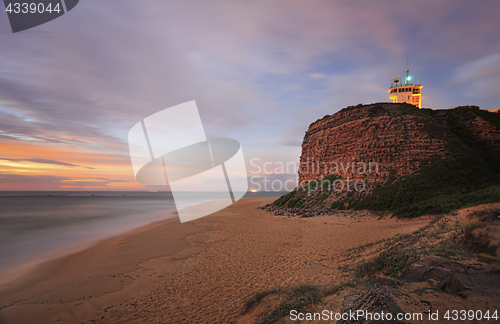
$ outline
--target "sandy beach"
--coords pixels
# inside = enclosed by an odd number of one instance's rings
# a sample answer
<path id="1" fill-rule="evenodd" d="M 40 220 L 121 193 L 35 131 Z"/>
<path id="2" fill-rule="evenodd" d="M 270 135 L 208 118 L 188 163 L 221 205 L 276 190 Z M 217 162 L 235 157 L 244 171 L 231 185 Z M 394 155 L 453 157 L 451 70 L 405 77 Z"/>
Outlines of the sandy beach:
<path id="1" fill-rule="evenodd" d="M 244 302 L 257 292 L 269 288 L 317 280 L 340 281 L 340 272 L 309 271 L 310 278 L 303 277 L 301 269 L 319 264 L 329 269 L 337 269 L 345 260 L 346 250 L 415 231 L 431 222 L 432 218 L 427 217 L 411 220 L 375 216 L 358 212 L 354 214 L 328 215 L 306 218 L 278 216 L 257 207 L 273 202 L 274 198 L 241 199 L 228 208 L 204 218 L 181 224 L 178 219 L 159 222 L 131 233 L 103 241 L 83 251 L 39 266 L 31 273 L 20 280 L 0 287 L 0 323 L 77 323 L 100 322 L 123 323 L 243 323 L 251 320 L 239 317 Z"/>

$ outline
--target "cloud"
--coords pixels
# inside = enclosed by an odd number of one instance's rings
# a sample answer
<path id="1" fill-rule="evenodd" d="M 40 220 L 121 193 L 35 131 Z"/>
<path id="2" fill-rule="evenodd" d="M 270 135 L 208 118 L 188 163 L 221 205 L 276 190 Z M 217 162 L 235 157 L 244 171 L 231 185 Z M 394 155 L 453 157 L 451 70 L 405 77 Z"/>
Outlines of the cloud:
<path id="1" fill-rule="evenodd" d="M 497 88 L 500 84 L 500 53 L 497 53 L 484 57 L 480 59 L 463 65 L 457 68 L 454 76 L 452 80 L 452 84 L 459 85 L 464 91 L 466 95 L 475 97 L 480 96 L 485 96 L 497 98 L 500 98 L 500 93 Z"/>
<path id="2" fill-rule="evenodd" d="M 169 190 L 169 186 L 144 186 L 136 183 L 134 179 L 123 179 L 80 177 L 59 176 L 55 175 L 23 174 L 10 173 L 0 172 L 0 190 L 14 191 L 15 190 L 56 190 L 67 189 L 106 190 Z"/>
<path id="3" fill-rule="evenodd" d="M 36 158 L 32 159 L 17 159 L 1 158 L 0 156 L 0 160 L 17 162 L 21 163 L 26 162 L 36 163 L 47 164 L 64 166 L 73 167 L 79 167 L 89 169 L 96 169 L 93 167 L 84 166 L 70 163 L 69 163 L 53 160 Z"/>
<path id="4" fill-rule="evenodd" d="M 326 77 L 326 75 L 321 73 L 311 73 L 307 75 L 312 79 L 321 79 Z"/>
<path id="5" fill-rule="evenodd" d="M 193 99 L 197 101 L 208 137 L 231 137 L 239 140 L 246 155 L 270 160 L 298 161 L 302 138 L 310 122 L 350 105 L 388 100 L 387 88 L 391 76 L 403 73 L 408 56 L 424 87 L 424 106 L 448 106 L 461 98 L 455 88 L 464 89 L 481 106 L 497 103 L 498 93 L 491 88 L 500 81 L 488 72 L 488 66 L 498 65 L 498 24 L 496 14 L 500 9 L 499 1 L 486 1 L 480 6 L 469 1 L 365 2 L 316 1 L 236 1 L 218 2 L 196 1 L 145 1 L 83 1 L 67 15 L 31 30 L 15 34 L 0 32 L 0 142 L 15 141 L 71 150 L 75 148 L 92 152 L 94 158 L 117 158 L 123 166 L 128 160 L 127 132 L 136 122 L 158 111 Z M 126 168 L 111 170 L 85 162 L 63 159 L 69 163 L 95 166 L 96 172 L 121 172 L 125 177 Z M 49 157 L 20 152 L 11 158 L 30 160 Z M 0 31 L 8 30 L 6 12 L 0 12 Z M 459 82 L 447 90 L 450 74 Z"/>

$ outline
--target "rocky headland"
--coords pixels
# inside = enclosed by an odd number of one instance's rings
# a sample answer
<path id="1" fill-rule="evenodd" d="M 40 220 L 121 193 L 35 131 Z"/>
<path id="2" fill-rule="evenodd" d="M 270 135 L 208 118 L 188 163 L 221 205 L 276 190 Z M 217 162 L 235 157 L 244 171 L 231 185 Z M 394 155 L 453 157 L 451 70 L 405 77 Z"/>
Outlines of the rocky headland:
<path id="1" fill-rule="evenodd" d="M 277 200 L 270 208 L 278 213 L 301 215 L 327 213 L 331 210 L 363 209 L 377 211 L 386 211 L 405 217 L 413 217 L 431 213 L 440 213 L 467 206 L 500 201 L 500 114 L 481 109 L 476 106 L 464 106 L 442 110 L 420 109 L 408 104 L 378 103 L 347 107 L 332 115 L 327 115 L 311 124 L 304 137 L 299 172 L 299 186 L 293 191 Z"/>

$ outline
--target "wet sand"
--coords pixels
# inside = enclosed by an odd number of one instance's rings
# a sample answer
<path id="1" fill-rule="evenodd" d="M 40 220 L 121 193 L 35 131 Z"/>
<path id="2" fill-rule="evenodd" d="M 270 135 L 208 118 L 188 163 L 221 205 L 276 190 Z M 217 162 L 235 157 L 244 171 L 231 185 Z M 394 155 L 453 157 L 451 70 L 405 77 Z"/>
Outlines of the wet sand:
<path id="1" fill-rule="evenodd" d="M 258 291 L 295 280 L 300 280 L 300 273 L 293 272 L 308 262 L 317 262 L 329 267 L 337 267 L 348 249 L 399 234 L 409 233 L 429 223 L 430 219 L 402 220 L 387 217 L 380 219 L 371 215 L 357 216 L 335 215 L 299 219 L 277 216 L 257 207 L 272 202 L 275 198 L 240 199 L 236 204 L 209 216 L 182 224 L 177 219 L 160 222 L 134 232 L 107 240 L 78 253 L 39 266 L 31 273 L 16 282 L 0 286 L 0 323 L 77 323 L 96 322 L 131 323 L 231 323 L 238 315 L 245 300 Z"/>

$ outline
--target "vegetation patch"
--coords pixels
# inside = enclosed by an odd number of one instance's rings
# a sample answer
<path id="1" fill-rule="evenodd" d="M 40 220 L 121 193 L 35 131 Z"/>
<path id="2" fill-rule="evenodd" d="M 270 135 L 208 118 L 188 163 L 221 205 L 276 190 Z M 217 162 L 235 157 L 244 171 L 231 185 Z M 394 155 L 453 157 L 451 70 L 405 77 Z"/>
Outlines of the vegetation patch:
<path id="1" fill-rule="evenodd" d="M 293 197 L 296 192 L 296 190 L 294 190 L 282 196 L 275 201 L 274 202 L 273 204 L 278 207 L 280 207 L 284 205 Z"/>
<path id="2" fill-rule="evenodd" d="M 495 257 L 497 246 L 491 245 L 490 239 L 487 234 L 479 230 L 482 226 L 479 224 L 473 224 L 464 228 L 458 233 L 454 237 L 452 241 L 464 250 L 468 250 L 473 253 L 478 254 L 488 254 Z"/>
<path id="3" fill-rule="evenodd" d="M 334 185 L 336 180 L 342 179 L 339 175 L 331 174 L 315 181 L 314 180 L 299 186 L 289 193 L 282 196 L 272 203 L 275 207 L 298 208 L 306 207 L 306 204 L 313 205 L 322 205 L 326 199 L 330 196 L 335 189 Z"/>
<path id="4" fill-rule="evenodd" d="M 441 257 L 454 259 L 461 258 L 476 258 L 479 262 L 491 256 L 495 257 L 498 246 L 491 244 L 491 238 L 483 231 L 488 227 L 494 231 L 498 230 L 498 223 L 475 223 L 467 225 L 453 225 L 446 219 L 439 217 L 429 224 L 412 233 L 397 236 L 386 240 L 382 240 L 349 250 L 348 253 L 360 253 L 370 248 L 377 248 L 378 253 L 375 257 L 356 263 L 350 267 L 345 267 L 343 271 L 354 271 L 356 276 L 360 278 L 379 273 L 394 277 L 396 277 L 410 265 L 427 255 L 436 255 Z M 358 254 L 355 258 L 361 257 Z"/>
<path id="5" fill-rule="evenodd" d="M 382 105 L 378 104 L 375 104 L 368 108 L 368 114 L 370 117 L 382 115 L 387 113 L 387 111 Z"/>
<path id="6" fill-rule="evenodd" d="M 332 204 L 330 208 L 343 209 L 346 204 L 352 209 L 366 209 L 378 211 L 388 211 L 402 217 L 415 217 L 427 214 L 435 214 L 448 212 L 455 209 L 485 203 L 500 202 L 500 155 L 489 148 L 486 143 L 476 140 L 470 130 L 461 122 L 466 114 L 473 113 L 469 108 L 465 109 L 460 107 L 450 113 L 447 119 L 447 126 L 439 125 L 436 119 L 426 115 L 433 114 L 432 110 L 427 112 L 409 105 L 401 105 L 400 109 L 404 112 L 411 113 L 417 112 L 428 119 L 424 124 L 428 129 L 429 134 L 437 138 L 446 139 L 444 134 L 448 134 L 447 154 L 445 158 L 437 156 L 431 159 L 421 161 L 422 166 L 418 172 L 396 181 L 394 177 L 390 175 L 388 180 L 385 184 L 374 189 L 369 195 L 358 197 L 348 197 Z M 497 114 L 477 109 L 474 113 L 480 112 L 492 116 Z"/>
<path id="7" fill-rule="evenodd" d="M 402 244 L 399 244 L 389 250 L 380 254 L 372 260 L 360 264 L 356 270 L 357 276 L 362 277 L 382 271 L 386 275 L 394 277 L 398 275 L 407 267 L 420 259 L 420 255 L 414 250 L 405 250 Z"/>
<path id="8" fill-rule="evenodd" d="M 273 288 L 262 291 L 256 293 L 246 301 L 245 302 L 242 309 L 241 314 L 245 314 L 246 313 L 257 304 L 263 300 L 266 297 L 273 294 L 277 294 L 280 290 L 281 288 L 277 287 L 279 288 Z"/>
<path id="9" fill-rule="evenodd" d="M 476 115 L 492 124 L 493 125 L 498 129 L 500 129 L 500 114 L 498 113 L 493 113 L 493 112 L 481 109 L 477 106 L 459 106 L 453 109 L 458 113 L 465 114 L 463 113 L 472 112 Z"/>
<path id="10" fill-rule="evenodd" d="M 276 322 L 284 317 L 289 315 L 291 310 L 295 310 L 299 311 L 303 310 L 308 306 L 318 303 L 324 298 L 331 295 L 336 294 L 346 287 L 353 287 L 358 285 L 359 281 L 349 281 L 342 284 L 329 287 L 323 287 L 307 284 L 303 284 L 298 286 L 285 288 L 275 288 L 273 294 L 279 294 L 282 300 L 278 306 L 272 310 L 262 315 L 255 323 L 258 324 L 270 324 Z M 253 302 L 253 298 L 248 301 L 245 304 Z"/>

